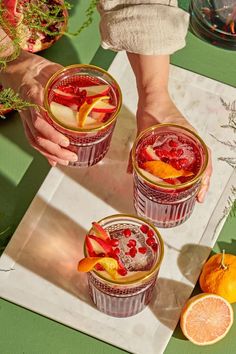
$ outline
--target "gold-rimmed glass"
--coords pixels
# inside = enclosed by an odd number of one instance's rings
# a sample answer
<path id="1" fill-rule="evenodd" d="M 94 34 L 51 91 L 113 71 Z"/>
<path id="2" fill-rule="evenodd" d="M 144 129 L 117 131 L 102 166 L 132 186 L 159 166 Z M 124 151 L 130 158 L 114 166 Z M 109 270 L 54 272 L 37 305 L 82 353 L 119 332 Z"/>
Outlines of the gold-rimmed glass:
<path id="1" fill-rule="evenodd" d="M 92 271 L 88 273 L 88 279 L 89 293 L 93 302 L 99 310 L 109 315 L 117 317 L 126 317 L 134 315 L 144 309 L 150 301 L 152 297 L 158 274 L 164 254 L 164 243 L 158 230 L 151 224 L 142 218 L 130 215 L 122 214 L 116 214 L 104 218 L 98 222 L 104 229 L 111 233 L 128 229 L 140 232 L 140 226 L 145 225 L 153 231 L 153 237 L 155 238 L 157 245 L 157 251 L 152 253 L 154 258 L 150 270 L 129 272 L 128 276 L 121 276 L 114 280 L 105 272 Z M 87 251 L 85 245 L 85 256 L 87 256 Z M 91 233 L 92 229 L 88 232 Z"/>
<path id="2" fill-rule="evenodd" d="M 70 162 L 69 166 L 82 167 L 86 167 L 91 166 L 99 162 L 106 154 L 109 148 L 112 135 L 116 122 L 117 117 L 121 107 L 122 101 L 122 96 L 120 88 L 117 82 L 109 73 L 102 69 L 93 65 L 75 64 L 64 68 L 55 73 L 49 80 L 45 88 L 44 101 L 44 106 L 47 112 L 46 117 L 47 121 L 56 129 L 69 138 L 70 144 L 68 149 L 76 153 L 78 157 L 78 161 L 74 162 Z M 59 121 L 53 114 L 50 108 L 50 103 L 53 97 L 53 89 L 57 89 L 59 86 L 69 84 L 76 81 L 81 75 L 91 80 L 91 84 L 99 80 L 100 83 L 109 85 L 112 99 L 112 104 L 116 106 L 116 110 L 110 114 L 109 118 L 105 122 L 98 126 L 93 128 L 79 128 L 69 127 Z"/>
<path id="3" fill-rule="evenodd" d="M 175 124 L 158 124 L 147 129 L 138 136 L 134 144 L 132 152 L 132 160 L 134 173 L 134 206 L 138 215 L 145 218 L 159 227 L 173 227 L 181 224 L 189 218 L 193 211 L 196 200 L 196 196 L 200 187 L 202 177 L 206 169 L 208 162 L 208 151 L 205 143 L 196 133 L 191 130 Z M 138 165 L 140 149 L 148 142 L 152 140 L 160 134 L 166 134 L 166 136 L 173 134 L 177 136 L 183 136 L 193 143 L 200 156 L 199 166 L 197 174 L 192 178 L 186 182 L 179 184 L 168 184 L 160 182 L 155 182 L 143 174 Z"/>

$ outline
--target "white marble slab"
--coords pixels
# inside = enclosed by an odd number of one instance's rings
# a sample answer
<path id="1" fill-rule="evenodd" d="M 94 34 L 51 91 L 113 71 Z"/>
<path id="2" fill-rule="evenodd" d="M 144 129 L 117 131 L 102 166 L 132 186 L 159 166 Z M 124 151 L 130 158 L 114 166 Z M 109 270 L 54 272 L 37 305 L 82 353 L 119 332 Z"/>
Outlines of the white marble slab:
<path id="1" fill-rule="evenodd" d="M 165 243 L 165 256 L 153 301 L 142 313 L 128 319 L 119 319 L 107 316 L 95 309 L 88 298 L 86 277 L 76 272 L 77 261 L 82 257 L 82 247 L 84 236 L 92 221 L 117 212 L 133 213 L 132 176 L 125 173 L 129 152 L 135 133 L 135 114 L 137 97 L 133 75 L 123 53 L 118 53 L 111 67 L 110 71 L 120 83 L 124 98 L 124 104 L 115 131 L 109 153 L 101 163 L 89 169 L 54 168 L 50 172 L 31 205 L 0 260 L 0 296 L 55 320 L 134 353 L 141 354 L 154 354 L 163 353 L 166 346 L 178 321 L 181 308 L 190 295 L 198 277 L 201 266 L 218 236 L 224 220 L 216 227 L 226 205 L 232 183 L 236 186 L 236 175 L 230 166 L 216 159 L 221 156 L 230 156 L 231 151 L 211 137 L 210 132 L 220 138 L 233 139 L 233 132 L 219 127 L 228 122 L 228 113 L 221 104 L 220 97 L 224 98 L 227 102 L 236 99 L 236 89 L 176 67 L 171 67 L 170 91 L 179 108 L 196 127 L 213 152 L 214 171 L 208 197 L 203 205 L 197 205 L 191 218 L 181 226 L 167 230 L 161 230 Z"/>

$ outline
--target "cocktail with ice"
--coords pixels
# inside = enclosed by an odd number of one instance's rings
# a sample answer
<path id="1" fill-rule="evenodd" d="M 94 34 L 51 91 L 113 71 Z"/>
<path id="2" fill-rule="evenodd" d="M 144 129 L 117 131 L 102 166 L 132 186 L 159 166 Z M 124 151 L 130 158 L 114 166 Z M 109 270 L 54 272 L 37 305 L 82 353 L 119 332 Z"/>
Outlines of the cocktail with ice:
<path id="1" fill-rule="evenodd" d="M 88 279 L 89 293 L 93 301 L 99 310 L 109 315 L 117 317 L 126 317 L 134 315 L 144 309 L 146 305 L 150 302 L 156 282 L 157 276 L 163 256 L 164 249 L 163 242 L 159 233 L 156 228 L 142 219 L 137 217 L 120 214 L 101 219 L 98 223 L 94 223 L 85 240 L 85 258 L 80 261 L 78 265 L 78 271 L 88 272 Z"/>
<path id="2" fill-rule="evenodd" d="M 121 92 L 119 86 L 110 74 L 100 68 L 90 65 L 72 65 L 61 70 L 53 75 L 47 84 L 45 91 L 44 103 L 47 111 L 46 118 L 55 128 L 69 138 L 70 142 L 68 149 L 76 153 L 78 157 L 78 161 L 69 163 L 71 166 L 86 167 L 96 164 L 104 157 L 108 150 L 115 125 L 117 116 L 121 106 Z"/>
<path id="3" fill-rule="evenodd" d="M 137 138 L 133 148 L 132 155 L 134 174 L 134 205 L 138 215 L 145 218 L 159 227 L 172 227 L 181 224 L 189 218 L 193 210 L 195 203 L 197 194 L 199 190 L 202 176 L 207 166 L 208 160 L 208 153 L 206 145 L 198 135 L 190 130 L 174 124 L 161 124 L 152 127 L 146 130 Z"/>

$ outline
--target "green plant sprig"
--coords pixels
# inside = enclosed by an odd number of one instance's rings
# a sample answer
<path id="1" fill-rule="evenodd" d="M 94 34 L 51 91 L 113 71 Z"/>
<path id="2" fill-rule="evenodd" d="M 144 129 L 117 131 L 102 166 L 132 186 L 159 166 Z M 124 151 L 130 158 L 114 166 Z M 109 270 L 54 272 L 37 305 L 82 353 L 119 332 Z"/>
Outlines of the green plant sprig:
<path id="1" fill-rule="evenodd" d="M 16 29 L 8 23 L 4 16 L 4 11 L 1 4 L 0 5 L 0 26 L 5 32 L 7 36 L 8 34 L 10 39 L 11 37 L 11 42 L 3 44 L 2 42 L 3 42 L 5 38 L 0 38 L 0 71 L 6 67 L 7 63 L 17 58 L 20 52 L 20 39 L 16 34 Z M 12 53 L 8 56 L 4 55 L 8 50 Z"/>
<path id="2" fill-rule="evenodd" d="M 93 16 L 96 9 L 96 6 L 98 2 L 98 0 L 91 0 L 91 1 L 88 7 L 85 12 L 86 18 L 85 20 L 79 28 L 74 32 L 69 32 L 65 33 L 66 35 L 73 36 L 77 36 L 92 23 L 93 19 Z"/>
<path id="3" fill-rule="evenodd" d="M 11 109 L 19 111 L 26 109 L 30 107 L 38 108 L 38 106 L 34 104 L 24 100 L 20 98 L 20 96 L 16 93 L 15 93 L 13 89 L 9 88 L 1 90 L 0 93 L 0 103 L 3 109 Z M 0 116 L 1 118 L 5 118 L 5 116 L 0 112 Z"/>

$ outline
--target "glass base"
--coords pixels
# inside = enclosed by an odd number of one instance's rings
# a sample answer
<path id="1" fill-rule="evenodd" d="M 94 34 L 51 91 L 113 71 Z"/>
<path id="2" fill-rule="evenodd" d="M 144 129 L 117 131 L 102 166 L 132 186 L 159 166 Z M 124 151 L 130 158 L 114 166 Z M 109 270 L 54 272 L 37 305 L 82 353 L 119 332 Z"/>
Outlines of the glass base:
<path id="1" fill-rule="evenodd" d="M 92 300 L 98 309 L 100 311 L 108 315 L 121 318 L 128 317 L 132 316 L 142 311 L 149 303 L 152 297 L 154 288 L 156 283 L 157 274 L 150 280 L 148 282 L 134 286 L 120 286 L 115 285 L 113 286 L 103 282 L 91 273 L 88 273 L 88 279 L 89 293 Z"/>

